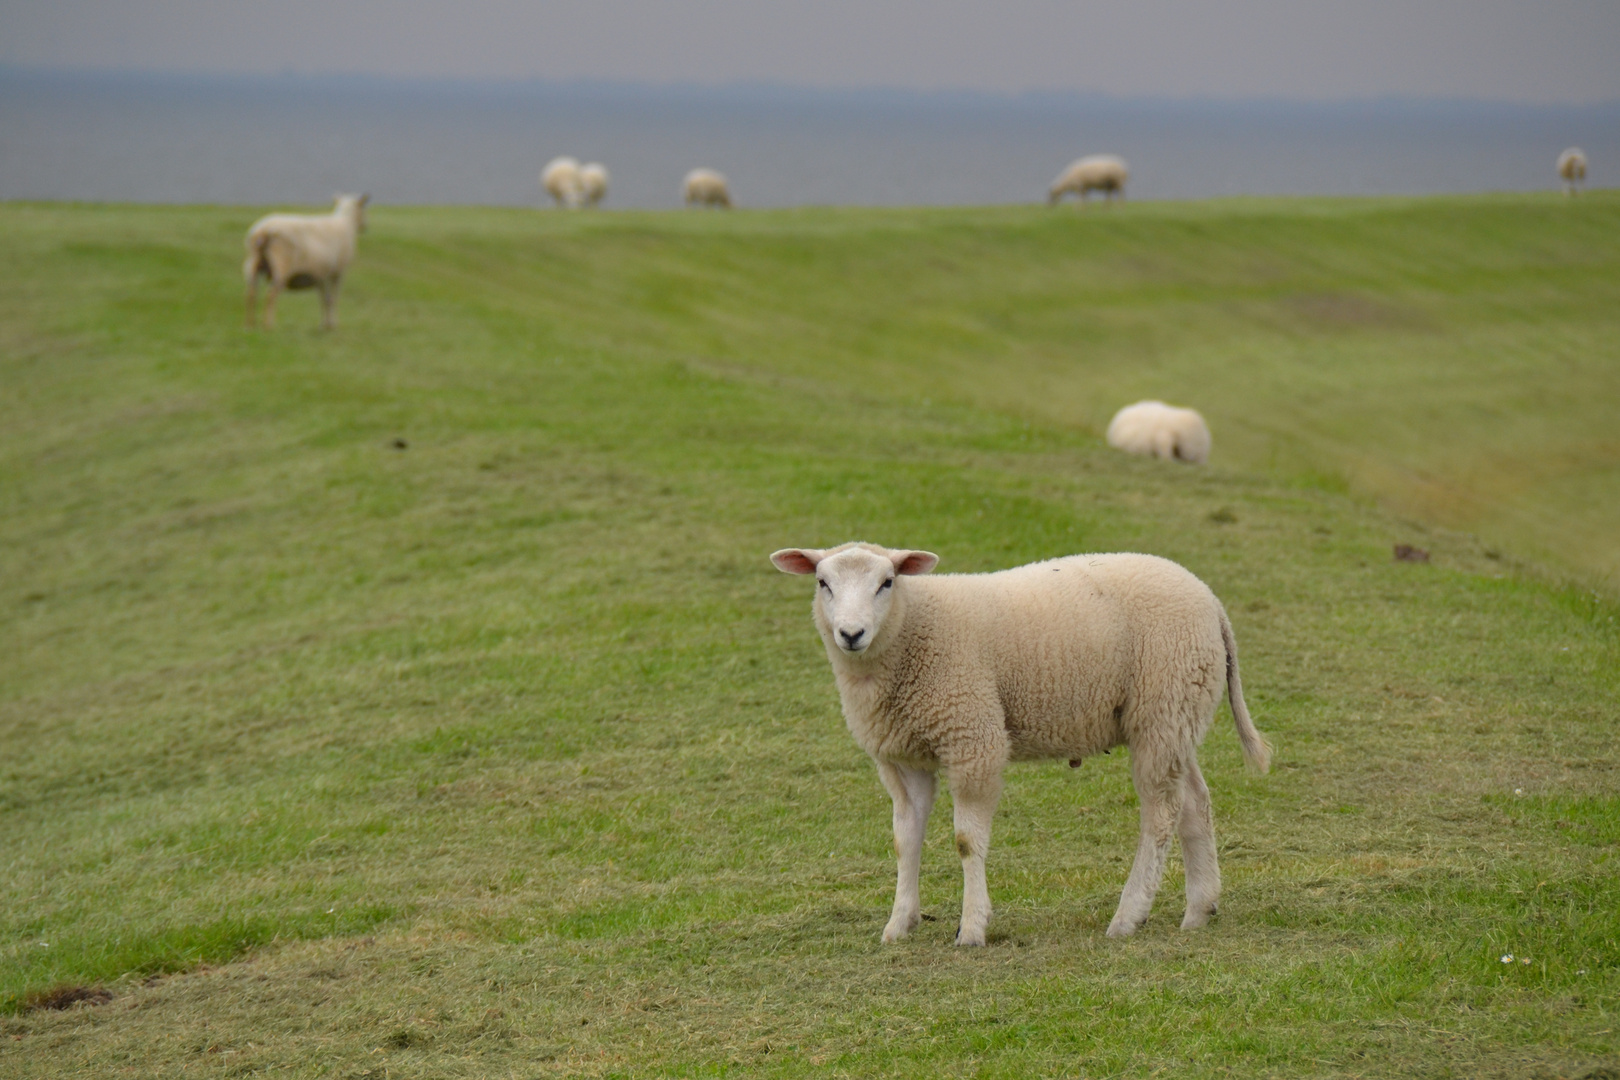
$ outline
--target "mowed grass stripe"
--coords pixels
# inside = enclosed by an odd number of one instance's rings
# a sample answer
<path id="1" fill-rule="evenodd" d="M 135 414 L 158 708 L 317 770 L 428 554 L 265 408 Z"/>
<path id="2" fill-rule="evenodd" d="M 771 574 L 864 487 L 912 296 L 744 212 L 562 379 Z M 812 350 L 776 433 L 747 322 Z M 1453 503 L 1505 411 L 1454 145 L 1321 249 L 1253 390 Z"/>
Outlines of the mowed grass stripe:
<path id="1" fill-rule="evenodd" d="M 1614 605 L 1590 588 L 1543 584 L 1574 563 L 1514 569 L 1531 552 L 1391 516 L 1344 492 L 1359 482 L 1327 437 L 1282 435 L 1247 459 L 1239 411 L 1214 403 L 1217 464 L 1199 471 L 1119 458 L 1091 434 L 1131 382 L 1192 375 L 1200 392 L 1235 382 L 1229 357 L 1254 353 L 1242 415 L 1336 415 L 1337 402 L 1385 396 L 1395 418 L 1454 409 L 1445 386 L 1468 309 L 1497 314 L 1482 366 L 1538 404 L 1520 419 L 1553 430 L 1593 383 L 1614 284 L 1612 231 L 1578 249 L 1564 205 L 1528 198 L 1140 207 L 1106 218 L 1006 210 L 572 216 L 472 210 L 379 210 L 331 336 L 315 334 L 313 305 L 292 298 L 274 335 L 237 329 L 236 245 L 251 211 L 7 206 L 4 311 L 0 697 L 4 991 L 11 1003 L 60 981 L 111 982 L 112 1005 L 9 1017 L 0 1075 L 121 1067 L 183 1073 L 283 1067 L 313 1075 L 382 1065 L 397 1074 L 1104 1075 L 1149 1072 L 1358 1075 L 1571 1071 L 1613 1060 L 1616 621 Z M 1135 805 L 1122 756 L 1014 769 L 992 846 L 993 943 L 979 954 L 949 948 L 960 884 L 943 804 L 929 832 L 920 938 L 896 950 L 876 946 L 892 885 L 886 797 L 844 730 L 802 590 L 763 561 L 772 548 L 858 537 L 939 550 L 949 570 L 986 570 L 1073 550 L 1150 550 L 1185 562 L 1233 611 L 1252 709 L 1280 752 L 1271 778 L 1246 778 L 1224 709 L 1205 747 L 1228 893 L 1209 934 L 1176 932 L 1177 873 L 1138 940 L 1102 940 L 1135 840 Z M 1570 368 L 1501 361 L 1536 324 L 1598 358 Z M 1369 319 L 1338 297 L 1394 287 L 1423 318 Z M 1587 277 L 1542 290 L 1525 284 L 1563 257 Z M 1302 296 L 1305 314 L 1279 331 L 1268 297 Z M 1392 563 L 1395 540 L 1431 548 L 1431 566 Z M 1390 380 L 1427 354 L 1447 358 L 1393 393 Z M 1374 424 L 1354 450 L 1399 458 Z M 142 987 L 144 976 L 232 960 L 222 967 Z M 1499 430 L 1476 424 L 1459 433 L 1485 448 Z M 1228 354 L 1190 352 L 1200 327 Z M 1604 223 L 1603 195 L 1576 211 Z"/>

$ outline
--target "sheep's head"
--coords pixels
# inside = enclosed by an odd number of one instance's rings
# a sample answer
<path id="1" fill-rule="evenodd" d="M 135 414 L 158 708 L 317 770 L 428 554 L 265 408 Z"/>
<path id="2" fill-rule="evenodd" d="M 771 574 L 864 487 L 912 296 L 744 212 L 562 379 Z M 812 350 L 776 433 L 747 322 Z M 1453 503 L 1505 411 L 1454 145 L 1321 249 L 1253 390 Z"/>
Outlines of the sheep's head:
<path id="1" fill-rule="evenodd" d="M 829 646 L 848 656 L 863 653 L 879 635 L 894 603 L 896 577 L 929 573 L 938 563 L 938 556 L 925 551 L 891 550 L 868 544 L 848 544 L 832 549 L 782 549 L 772 554 L 771 562 L 784 573 L 816 576 L 817 587 L 814 605 L 817 625 Z"/>
<path id="2" fill-rule="evenodd" d="M 346 214 L 352 215 L 355 221 L 357 232 L 364 232 L 367 226 L 366 215 L 366 206 L 370 198 L 369 194 L 339 194 L 334 197 L 336 205 L 335 210 L 339 215 Z"/>

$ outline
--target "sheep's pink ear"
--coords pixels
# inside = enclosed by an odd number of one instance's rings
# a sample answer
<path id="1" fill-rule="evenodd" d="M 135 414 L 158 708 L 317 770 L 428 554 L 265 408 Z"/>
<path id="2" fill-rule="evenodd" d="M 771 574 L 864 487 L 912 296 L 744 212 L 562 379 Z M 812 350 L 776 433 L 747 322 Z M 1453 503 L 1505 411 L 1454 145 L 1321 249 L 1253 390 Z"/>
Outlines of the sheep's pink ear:
<path id="1" fill-rule="evenodd" d="M 894 551 L 889 554 L 898 575 L 916 575 L 927 574 L 937 566 L 939 559 L 937 555 L 924 551 Z"/>
<path id="2" fill-rule="evenodd" d="M 824 555 L 824 551 L 815 549 L 780 549 L 770 556 L 771 561 L 776 568 L 785 573 L 799 575 L 806 575 L 814 573 L 817 564 Z"/>

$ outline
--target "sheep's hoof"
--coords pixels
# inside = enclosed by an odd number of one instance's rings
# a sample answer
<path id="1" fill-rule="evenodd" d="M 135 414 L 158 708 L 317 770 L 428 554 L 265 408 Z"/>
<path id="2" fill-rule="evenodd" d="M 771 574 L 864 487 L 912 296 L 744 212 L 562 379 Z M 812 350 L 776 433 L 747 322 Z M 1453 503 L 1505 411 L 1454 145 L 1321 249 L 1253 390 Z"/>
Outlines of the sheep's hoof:
<path id="1" fill-rule="evenodd" d="M 983 947 L 986 943 L 985 933 L 983 929 L 971 932 L 965 931 L 960 925 L 956 933 L 955 944 L 960 947 Z"/>
<path id="2" fill-rule="evenodd" d="M 1197 929 L 1206 926 L 1212 917 L 1216 914 L 1218 909 L 1216 905 L 1212 904 L 1206 908 L 1196 909 L 1189 908 L 1186 913 L 1180 929 Z"/>
<path id="3" fill-rule="evenodd" d="M 1124 938 L 1132 935 L 1137 927 L 1135 924 L 1118 920 L 1115 920 L 1108 928 L 1106 935 L 1111 938 Z"/>
<path id="4" fill-rule="evenodd" d="M 881 940 L 885 943 L 892 943 L 905 939 L 920 920 L 917 916 L 905 917 L 897 914 L 890 919 L 883 932 Z"/>

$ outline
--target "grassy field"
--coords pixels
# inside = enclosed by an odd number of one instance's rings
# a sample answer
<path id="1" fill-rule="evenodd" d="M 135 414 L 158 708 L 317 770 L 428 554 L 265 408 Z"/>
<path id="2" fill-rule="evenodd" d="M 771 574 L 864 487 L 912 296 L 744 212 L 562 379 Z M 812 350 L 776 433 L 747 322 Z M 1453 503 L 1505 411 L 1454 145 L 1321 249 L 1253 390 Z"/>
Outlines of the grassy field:
<path id="1" fill-rule="evenodd" d="M 240 329 L 239 243 L 251 209 L 0 205 L 0 960 L 0 1076 L 1147 1076 L 1581 1077 L 1620 1067 L 1620 705 L 1620 195 L 1554 197 L 1139 204 L 1088 214 L 1031 208 L 570 215 L 502 210 L 377 208 L 331 335 L 307 296 L 285 300 L 275 333 Z M 1180 560 L 1210 583 L 1233 613 L 1251 708 L 1278 751 L 1271 777 L 1245 776 L 1225 709 L 1204 748 L 1227 889 L 1215 924 L 1182 934 L 1178 869 L 1135 939 L 1103 938 L 1133 852 L 1136 807 L 1123 756 L 1012 768 L 991 851 L 992 941 L 983 951 L 950 946 L 961 883 L 943 797 L 924 854 L 925 924 L 906 944 L 878 944 L 893 888 L 887 797 L 844 729 L 804 585 L 769 568 L 770 550 L 858 537 L 937 551 L 946 570 L 988 570 L 1074 550 L 1147 550 Z M 1216 431 L 1214 463 L 1201 470 L 1122 457 L 1096 435 L 1117 404 L 1150 394 L 1199 405 Z M 111 992 L 105 1003 L 35 1009 L 43 994 L 75 985 Z M 1396 541 L 1430 549 L 1430 565 L 1393 562 Z"/>

